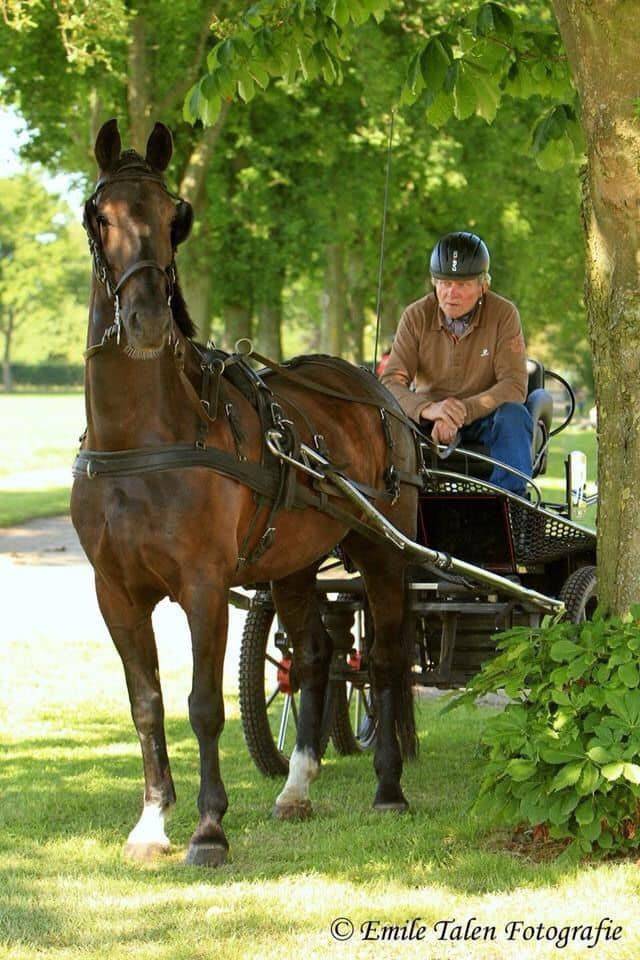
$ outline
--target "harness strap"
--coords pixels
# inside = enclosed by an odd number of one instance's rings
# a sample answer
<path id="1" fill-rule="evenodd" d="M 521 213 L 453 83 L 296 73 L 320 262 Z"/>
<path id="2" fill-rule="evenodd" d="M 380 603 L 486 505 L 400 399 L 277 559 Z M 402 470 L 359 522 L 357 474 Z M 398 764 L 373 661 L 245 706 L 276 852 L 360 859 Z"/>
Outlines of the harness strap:
<path id="1" fill-rule="evenodd" d="M 319 384 L 292 371 L 280 364 L 252 350 L 250 356 L 269 369 L 294 383 L 302 386 L 306 389 L 348 402 L 369 405 L 385 411 L 406 425 L 408 419 L 404 413 L 384 403 L 379 399 L 363 397 L 355 397 Z"/>

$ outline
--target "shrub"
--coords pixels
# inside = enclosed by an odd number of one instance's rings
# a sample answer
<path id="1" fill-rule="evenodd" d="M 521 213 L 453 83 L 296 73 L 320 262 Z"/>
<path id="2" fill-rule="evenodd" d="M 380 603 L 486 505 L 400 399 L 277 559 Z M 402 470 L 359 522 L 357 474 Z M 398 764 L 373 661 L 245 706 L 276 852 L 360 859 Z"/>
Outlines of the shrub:
<path id="1" fill-rule="evenodd" d="M 640 605 L 623 618 L 603 619 L 596 614 L 595 620 L 579 624 L 563 622 L 537 629 L 519 627 L 500 635 L 498 656 L 485 666 L 456 704 L 503 689 L 512 700 L 503 711 L 487 721 L 481 740 L 489 756 L 476 807 L 509 824 L 527 823 L 556 839 L 569 838 L 568 854 L 622 850 L 640 845 L 640 675 L 638 664 L 640 649 Z"/>

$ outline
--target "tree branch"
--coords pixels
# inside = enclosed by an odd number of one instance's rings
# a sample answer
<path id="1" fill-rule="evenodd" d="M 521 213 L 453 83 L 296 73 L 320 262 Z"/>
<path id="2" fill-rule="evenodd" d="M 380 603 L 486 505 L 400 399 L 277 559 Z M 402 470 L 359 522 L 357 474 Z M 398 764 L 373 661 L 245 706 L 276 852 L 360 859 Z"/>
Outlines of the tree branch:
<path id="1" fill-rule="evenodd" d="M 159 102 L 157 110 L 159 117 L 171 111 L 182 101 L 200 73 L 206 50 L 206 46 L 210 31 L 210 27 L 213 20 L 218 3 L 213 3 L 206 12 L 200 30 L 194 58 L 190 67 L 186 72 L 182 83 L 175 87 Z"/>
<path id="2" fill-rule="evenodd" d="M 180 194 L 191 203 L 196 211 L 201 207 L 208 164 L 223 129 L 230 106 L 230 101 L 224 100 L 217 122 L 206 129 L 192 152 L 180 183 Z"/>

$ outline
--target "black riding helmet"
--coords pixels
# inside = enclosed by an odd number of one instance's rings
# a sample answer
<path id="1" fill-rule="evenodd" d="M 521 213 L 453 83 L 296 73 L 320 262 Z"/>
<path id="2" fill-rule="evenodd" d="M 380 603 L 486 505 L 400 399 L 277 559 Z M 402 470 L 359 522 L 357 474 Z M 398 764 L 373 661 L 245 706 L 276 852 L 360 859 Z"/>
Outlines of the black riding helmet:
<path id="1" fill-rule="evenodd" d="M 430 260 L 430 274 L 437 279 L 470 279 L 481 275 L 489 271 L 490 259 L 488 248 L 480 237 L 470 232 L 455 232 L 446 235 L 440 239 L 433 249 Z"/>

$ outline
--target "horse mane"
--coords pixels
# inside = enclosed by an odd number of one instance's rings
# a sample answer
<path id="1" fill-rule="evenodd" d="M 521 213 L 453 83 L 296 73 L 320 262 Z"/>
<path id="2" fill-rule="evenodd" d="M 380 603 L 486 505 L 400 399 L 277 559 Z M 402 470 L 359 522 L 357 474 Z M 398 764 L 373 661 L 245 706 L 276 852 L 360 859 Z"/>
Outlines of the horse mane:
<path id="1" fill-rule="evenodd" d="M 174 259 L 174 272 L 175 280 L 171 303 L 171 307 L 174 321 L 184 336 L 190 339 L 194 338 L 196 334 L 196 327 L 190 316 L 181 287 L 178 275 L 177 266 Z M 138 168 L 152 173 L 156 173 L 146 159 L 134 149 L 127 149 L 121 153 L 119 160 L 109 172 L 113 174 L 117 174 L 126 168 Z"/>
<path id="2" fill-rule="evenodd" d="M 171 307 L 174 321 L 184 336 L 190 339 L 194 338 L 196 334 L 196 327 L 190 316 L 181 288 L 178 275 L 177 266 L 174 260 L 174 272 L 175 280 L 173 292 L 171 300 Z"/>

